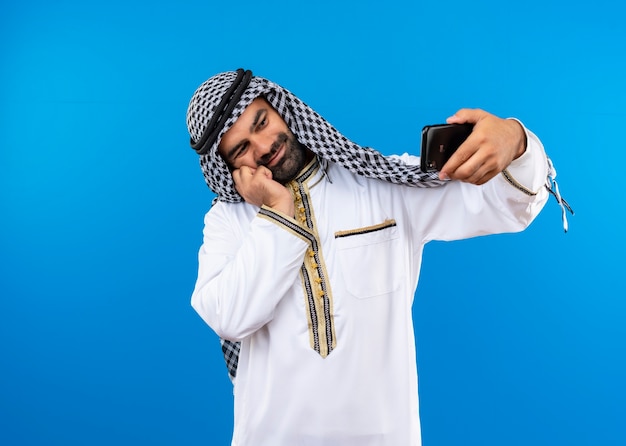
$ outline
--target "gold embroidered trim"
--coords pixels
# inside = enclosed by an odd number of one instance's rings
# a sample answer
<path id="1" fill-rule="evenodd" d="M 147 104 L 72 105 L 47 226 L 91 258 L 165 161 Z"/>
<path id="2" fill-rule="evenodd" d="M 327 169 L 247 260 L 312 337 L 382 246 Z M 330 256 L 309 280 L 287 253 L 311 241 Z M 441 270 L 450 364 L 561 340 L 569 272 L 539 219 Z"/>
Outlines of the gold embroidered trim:
<path id="1" fill-rule="evenodd" d="M 337 345 L 334 321 L 333 301 L 332 292 L 324 259 L 321 250 L 321 241 L 315 225 L 316 220 L 309 199 L 309 189 L 307 184 L 294 181 L 287 184 L 293 195 L 296 212 L 295 220 L 313 236 L 309 240 L 311 244 L 304 257 L 301 273 L 307 318 L 310 346 L 324 358 L 328 356 Z"/>
<path id="2" fill-rule="evenodd" d="M 311 236 L 308 229 L 299 225 L 294 219 L 271 208 L 264 206 L 262 206 L 258 214 L 259 217 L 277 224 L 283 226 L 283 228 L 302 239 L 308 242 L 310 240 Z"/>
<path id="3" fill-rule="evenodd" d="M 335 238 L 345 237 L 355 235 L 363 234 L 373 232 L 391 227 L 396 226 L 396 222 L 395 219 L 387 219 L 382 223 L 375 225 L 351 230 L 347 230 L 335 232 Z"/>
<path id="4" fill-rule="evenodd" d="M 508 171 L 507 169 L 506 169 L 501 172 L 503 176 L 512 186 L 526 194 L 526 195 L 533 196 L 537 195 L 537 193 L 530 190 L 516 181 L 513 177 Z"/>

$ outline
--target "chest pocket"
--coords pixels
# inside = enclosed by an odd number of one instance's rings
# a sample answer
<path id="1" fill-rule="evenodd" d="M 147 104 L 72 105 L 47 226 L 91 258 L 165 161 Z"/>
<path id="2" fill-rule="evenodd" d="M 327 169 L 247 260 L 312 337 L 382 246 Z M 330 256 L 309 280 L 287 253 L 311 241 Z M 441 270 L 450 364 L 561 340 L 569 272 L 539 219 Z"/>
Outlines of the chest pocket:
<path id="1" fill-rule="evenodd" d="M 387 220 L 381 224 L 347 231 L 342 231 L 335 233 L 335 238 L 339 263 L 347 291 L 358 298 L 368 298 L 388 294 L 397 289 L 400 283 L 404 264 L 402 254 L 399 233 L 395 220 Z"/>

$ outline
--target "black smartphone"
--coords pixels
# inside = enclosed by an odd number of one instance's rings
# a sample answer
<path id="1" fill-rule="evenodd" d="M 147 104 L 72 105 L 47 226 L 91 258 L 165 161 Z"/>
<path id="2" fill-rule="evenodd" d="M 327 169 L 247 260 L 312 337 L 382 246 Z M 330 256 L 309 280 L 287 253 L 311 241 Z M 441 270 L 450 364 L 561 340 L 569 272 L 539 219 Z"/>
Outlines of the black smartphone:
<path id="1" fill-rule="evenodd" d="M 439 171 L 452 155 L 471 133 L 473 129 L 473 124 L 436 124 L 423 127 L 422 134 L 420 157 L 420 166 L 423 171 Z"/>

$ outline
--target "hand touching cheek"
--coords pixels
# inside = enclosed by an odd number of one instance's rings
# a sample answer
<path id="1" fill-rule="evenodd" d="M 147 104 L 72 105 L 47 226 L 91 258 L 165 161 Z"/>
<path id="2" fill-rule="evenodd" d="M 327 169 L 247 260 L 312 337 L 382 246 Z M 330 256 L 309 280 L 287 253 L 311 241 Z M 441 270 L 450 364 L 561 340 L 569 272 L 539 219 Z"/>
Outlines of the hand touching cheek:
<path id="1" fill-rule="evenodd" d="M 293 217 L 295 213 L 293 199 L 290 191 L 283 185 L 273 180 L 272 173 L 268 168 L 261 166 L 254 168 L 246 166 L 242 166 L 241 168 L 234 170 L 232 174 L 235 185 L 237 191 L 246 202 L 260 207 L 264 205 L 290 216 Z"/>

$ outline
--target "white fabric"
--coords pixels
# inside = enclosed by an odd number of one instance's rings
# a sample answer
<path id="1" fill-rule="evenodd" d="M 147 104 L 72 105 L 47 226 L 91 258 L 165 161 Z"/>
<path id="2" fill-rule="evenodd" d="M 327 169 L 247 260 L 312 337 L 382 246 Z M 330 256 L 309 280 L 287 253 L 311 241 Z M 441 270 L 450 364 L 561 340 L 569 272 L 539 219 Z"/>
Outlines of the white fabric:
<path id="1" fill-rule="evenodd" d="M 332 292 L 333 320 L 336 332 L 336 347 L 325 359 L 311 348 L 305 297 L 299 272 L 310 243 L 280 222 L 286 218 L 267 209 L 263 218 L 258 208 L 245 203 L 216 203 L 205 217 L 204 242 L 200 250 L 198 277 L 191 305 L 221 338 L 242 341 L 235 387 L 235 422 L 232 446 L 413 446 L 420 445 L 416 356 L 411 307 L 418 280 L 424 244 L 430 240 L 456 240 L 485 234 L 520 231 L 529 225 L 542 208 L 549 194 L 544 186 L 548 172 L 547 160 L 540 141 L 529 131 L 527 152 L 509 166 L 508 171 L 518 182 L 538 194 L 529 197 L 499 175 L 482 187 L 453 181 L 441 188 L 418 189 L 357 176 L 330 162 L 326 179 L 319 170 L 308 182 L 310 189 L 309 199 Z M 336 232 L 373 226 L 394 219 L 397 224 L 382 230 L 336 238 Z M 418 163 L 417 157 L 402 156 L 403 160 Z"/>

